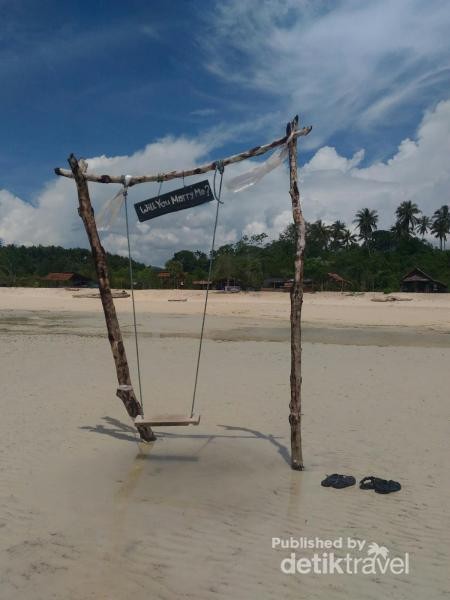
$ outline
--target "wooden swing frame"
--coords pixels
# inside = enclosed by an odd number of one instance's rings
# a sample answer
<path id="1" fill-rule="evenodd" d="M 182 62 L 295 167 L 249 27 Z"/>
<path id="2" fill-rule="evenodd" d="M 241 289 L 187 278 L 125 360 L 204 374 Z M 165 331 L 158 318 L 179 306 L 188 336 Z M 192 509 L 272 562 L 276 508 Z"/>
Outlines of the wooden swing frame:
<path id="1" fill-rule="evenodd" d="M 265 145 L 259 146 L 238 154 L 189 170 L 128 177 L 109 175 L 98 175 L 87 172 L 87 163 L 82 159 L 78 160 L 72 153 L 68 160 L 71 169 L 54 168 L 57 175 L 75 179 L 79 204 L 78 212 L 83 222 L 88 238 L 98 279 L 100 295 L 110 344 L 116 369 L 118 384 L 116 395 L 121 399 L 128 414 L 133 420 L 142 440 L 148 442 L 156 440 L 152 426 L 181 425 L 198 424 L 199 417 L 162 416 L 147 420 L 143 414 L 143 409 L 133 389 L 126 353 L 111 291 L 105 251 L 101 244 L 88 189 L 88 182 L 103 183 L 118 183 L 130 187 L 141 183 L 166 181 L 214 171 L 220 163 L 224 166 L 264 154 L 271 150 L 288 142 L 290 178 L 290 192 L 296 235 L 296 243 L 294 263 L 294 281 L 290 291 L 291 309 L 290 315 L 291 329 L 291 358 L 289 418 L 291 433 L 291 467 L 295 470 L 303 470 L 303 462 L 301 434 L 301 315 L 303 296 L 303 275 L 306 226 L 301 208 L 297 168 L 297 138 L 310 134 L 311 127 L 298 128 L 298 116 L 287 124 L 285 136 Z"/>

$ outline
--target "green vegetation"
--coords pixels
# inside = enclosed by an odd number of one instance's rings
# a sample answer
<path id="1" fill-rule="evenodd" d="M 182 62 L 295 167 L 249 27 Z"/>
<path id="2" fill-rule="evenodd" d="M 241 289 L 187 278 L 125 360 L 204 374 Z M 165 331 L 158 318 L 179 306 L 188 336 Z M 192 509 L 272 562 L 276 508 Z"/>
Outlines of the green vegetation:
<path id="1" fill-rule="evenodd" d="M 432 217 L 423 216 L 416 204 L 405 200 L 396 210 L 394 225 L 388 230 L 378 230 L 378 213 L 365 207 L 355 214 L 353 233 L 341 220 L 328 225 L 320 220 L 307 225 L 307 240 L 305 258 L 305 278 L 312 279 L 317 289 L 327 289 L 328 272 L 337 273 L 351 282 L 354 290 L 394 291 L 399 289 L 400 280 L 408 271 L 417 266 L 436 279 L 450 286 L 450 251 L 444 250 L 450 230 L 449 207 L 445 205 L 435 211 Z M 295 241 L 295 229 L 290 225 L 274 241 L 267 241 L 267 234 L 244 237 L 236 243 L 224 245 L 214 252 L 213 280 L 238 282 L 246 289 L 259 289 L 265 280 L 270 277 L 289 278 L 293 277 L 293 260 Z M 42 286 L 47 284 L 40 279 L 50 272 L 74 272 L 95 279 L 95 272 L 89 251 L 84 249 L 66 249 L 59 247 L 28 247 L 2 246 L 0 250 L 0 285 Z M 159 288 L 184 282 L 185 287 L 191 287 L 194 281 L 205 280 L 208 275 L 208 256 L 201 251 L 180 250 L 164 266 L 171 276 L 167 279 L 158 278 L 160 269 L 133 262 L 134 277 L 137 288 Z M 115 255 L 108 255 L 112 286 L 119 288 L 129 287 L 128 259 Z M 430 232 L 439 242 L 440 250 L 423 239 Z"/>
<path id="2" fill-rule="evenodd" d="M 354 290 L 394 291 L 399 289 L 401 278 L 416 266 L 446 284 L 450 286 L 450 252 L 445 251 L 445 243 L 450 230 L 450 218 L 448 206 L 443 206 L 435 212 L 431 218 L 421 214 L 417 205 L 407 200 L 396 209 L 394 225 L 388 230 L 378 230 L 378 213 L 365 207 L 356 213 L 354 221 L 355 232 L 351 231 L 341 220 L 328 225 L 319 220 L 306 226 L 305 278 L 312 279 L 317 289 L 327 289 L 329 272 L 337 273 L 351 282 Z M 295 242 L 295 228 L 290 224 L 277 240 L 267 242 L 266 234 L 249 237 L 245 236 L 236 243 L 223 246 L 214 253 L 213 280 L 236 280 L 245 288 L 260 288 L 265 279 L 272 277 L 293 278 L 293 258 Z M 207 278 L 207 257 L 203 253 L 184 251 L 175 254 L 171 262 L 179 261 L 181 269 L 187 274 L 187 287 L 194 280 Z M 424 240 L 424 236 L 430 232 L 439 240 L 441 251 Z"/>
<path id="3" fill-rule="evenodd" d="M 8 245 L 9 246 L 0 246 L 0 285 L 7 286 L 23 286 L 48 287 L 50 282 L 42 281 L 42 277 L 51 272 L 75 272 L 91 279 L 96 280 L 95 270 L 90 250 L 80 248 L 68 249 L 56 246 L 33 246 L 29 247 Z M 107 254 L 112 286 L 118 288 L 129 288 L 129 267 L 128 258 L 115 255 Z M 134 279 L 137 287 L 157 287 L 159 283 L 157 272 L 161 269 L 155 269 L 133 260 Z"/>

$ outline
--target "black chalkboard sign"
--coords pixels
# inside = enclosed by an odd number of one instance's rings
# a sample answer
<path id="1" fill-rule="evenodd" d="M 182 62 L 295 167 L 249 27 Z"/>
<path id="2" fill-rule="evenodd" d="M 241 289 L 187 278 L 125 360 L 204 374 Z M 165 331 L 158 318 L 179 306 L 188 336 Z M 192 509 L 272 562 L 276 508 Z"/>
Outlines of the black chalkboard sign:
<path id="1" fill-rule="evenodd" d="M 210 187 L 208 180 L 204 180 L 195 184 L 184 187 L 150 199 L 139 202 L 134 205 L 139 221 L 142 222 L 169 213 L 193 207 L 213 200 L 214 196 Z"/>

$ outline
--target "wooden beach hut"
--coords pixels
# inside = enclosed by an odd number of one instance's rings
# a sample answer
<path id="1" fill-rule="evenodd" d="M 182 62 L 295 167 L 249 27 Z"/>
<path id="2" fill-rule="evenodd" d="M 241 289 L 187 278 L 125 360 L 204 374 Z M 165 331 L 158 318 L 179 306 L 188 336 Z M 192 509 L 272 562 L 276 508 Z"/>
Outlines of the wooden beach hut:
<path id="1" fill-rule="evenodd" d="M 42 281 L 46 282 L 49 287 L 96 287 L 97 285 L 95 281 L 89 278 L 77 273 L 69 272 L 52 272 L 42 278 Z"/>
<path id="2" fill-rule="evenodd" d="M 402 278 L 401 283 L 401 291 L 411 293 L 444 293 L 449 291 L 447 285 L 433 278 L 420 269 L 416 267 Z"/>
<path id="3" fill-rule="evenodd" d="M 264 291 L 285 291 L 285 284 L 292 281 L 285 278 L 279 277 L 272 277 L 264 280 L 261 290 Z"/>
<path id="4" fill-rule="evenodd" d="M 210 288 L 212 284 L 212 281 L 209 281 L 205 279 L 206 280 L 194 280 L 192 283 L 193 288 L 196 289 L 200 289 L 204 290 L 208 287 L 208 283 Z"/>
<path id="5" fill-rule="evenodd" d="M 290 292 L 291 289 L 295 281 L 291 277 L 290 279 L 278 277 L 272 277 L 274 278 L 269 278 L 264 281 L 262 286 L 261 291 L 271 291 Z M 303 278 L 303 292 L 314 292 L 314 285 L 313 280 L 308 278 Z"/>

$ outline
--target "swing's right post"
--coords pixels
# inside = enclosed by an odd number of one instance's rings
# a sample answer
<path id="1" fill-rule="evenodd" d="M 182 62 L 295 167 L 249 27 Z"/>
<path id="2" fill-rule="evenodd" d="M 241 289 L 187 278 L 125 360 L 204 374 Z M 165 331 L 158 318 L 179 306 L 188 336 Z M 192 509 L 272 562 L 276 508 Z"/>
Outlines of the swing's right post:
<path id="1" fill-rule="evenodd" d="M 303 464 L 301 430 L 301 386 L 302 382 L 301 369 L 301 357 L 302 353 L 301 338 L 301 314 L 303 298 L 303 279 L 306 230 L 305 221 L 301 209 L 297 170 L 297 137 L 293 135 L 288 145 L 289 151 L 290 183 L 290 191 L 295 229 L 295 247 L 294 280 L 290 291 L 291 311 L 290 315 L 291 329 L 291 368 L 290 381 L 291 397 L 289 406 L 290 410 L 289 420 L 291 431 L 291 467 L 295 470 L 303 470 Z M 298 128 L 298 115 L 287 126 L 287 136 Z"/>

